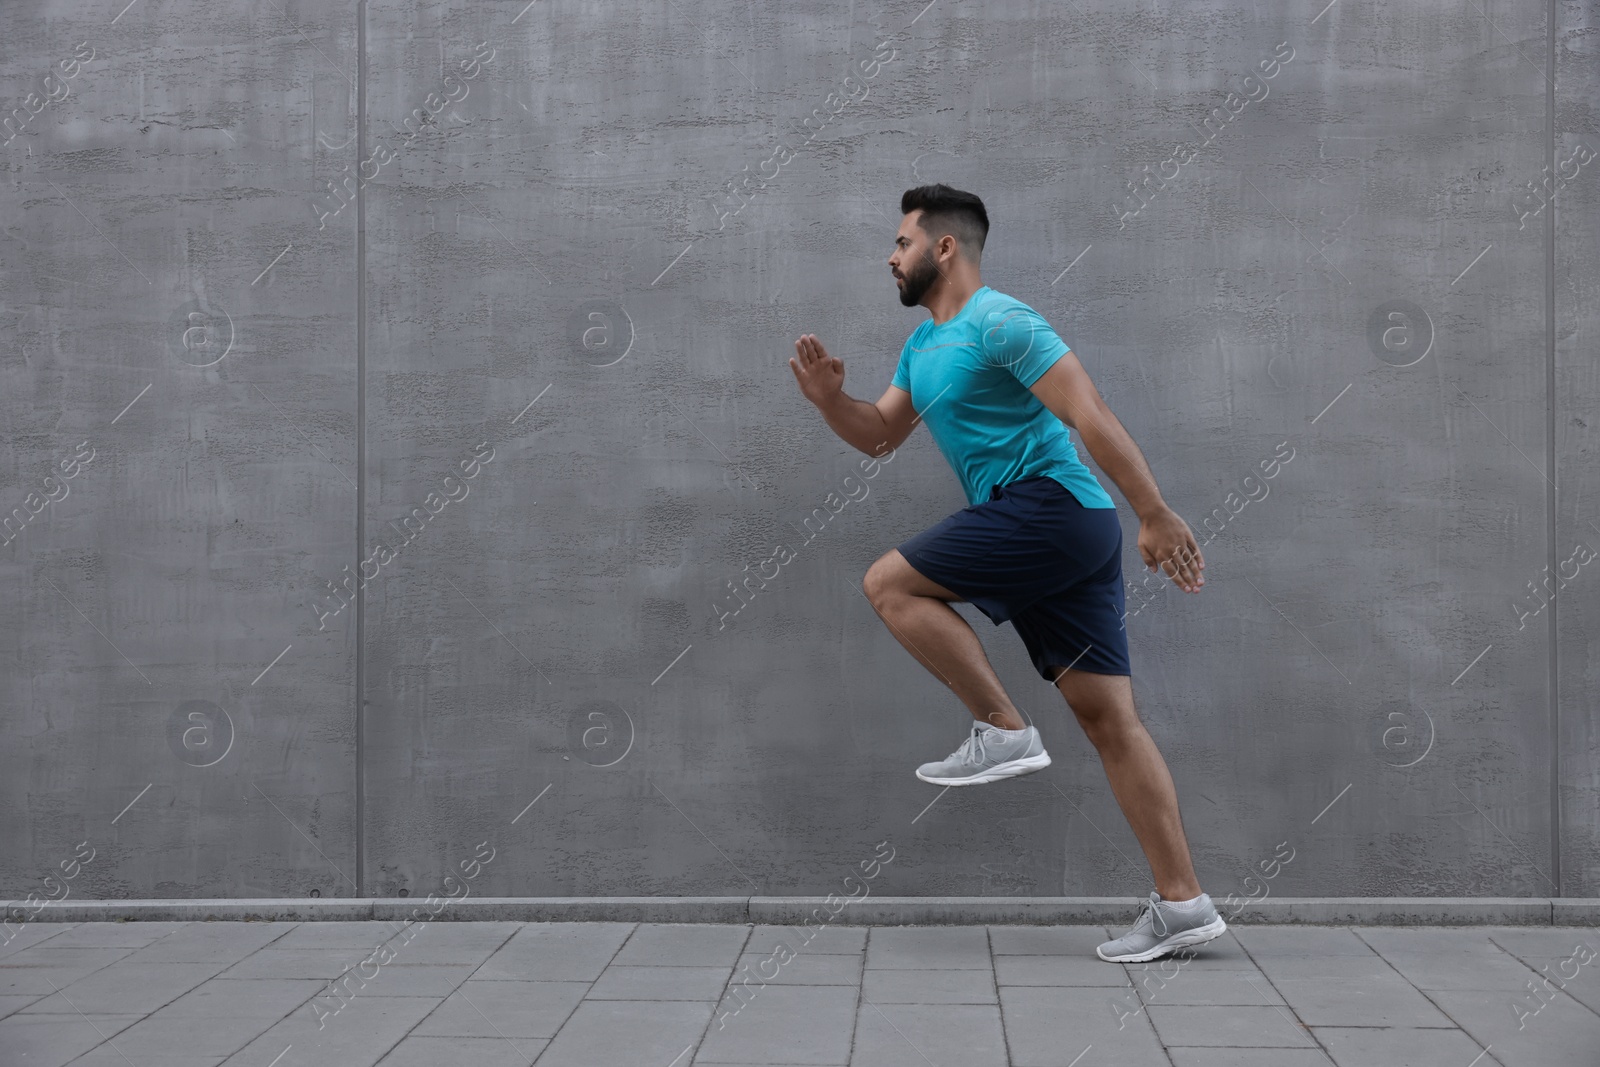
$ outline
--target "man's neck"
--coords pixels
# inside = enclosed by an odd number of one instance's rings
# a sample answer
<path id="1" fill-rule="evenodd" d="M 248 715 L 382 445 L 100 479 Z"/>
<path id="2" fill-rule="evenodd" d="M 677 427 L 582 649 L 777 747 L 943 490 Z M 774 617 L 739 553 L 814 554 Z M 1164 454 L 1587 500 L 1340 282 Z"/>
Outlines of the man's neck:
<path id="1" fill-rule="evenodd" d="M 957 315 L 983 283 L 975 272 L 966 277 L 941 279 L 924 303 L 936 325 L 942 325 Z"/>

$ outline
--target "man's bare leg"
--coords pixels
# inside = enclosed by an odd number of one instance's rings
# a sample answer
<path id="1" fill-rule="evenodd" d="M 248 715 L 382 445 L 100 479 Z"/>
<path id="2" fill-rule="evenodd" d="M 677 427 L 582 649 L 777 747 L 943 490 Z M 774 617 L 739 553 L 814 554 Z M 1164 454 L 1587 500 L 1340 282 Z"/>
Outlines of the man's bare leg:
<path id="1" fill-rule="evenodd" d="M 896 638 L 922 665 L 952 689 L 977 720 L 1006 730 L 1020 730 L 1028 726 L 1005 692 L 970 624 L 949 605 L 964 598 L 928 579 L 910 565 L 895 548 L 876 561 L 866 574 L 862 590 Z"/>
<path id="2" fill-rule="evenodd" d="M 1104 771 L 1122 811 L 1138 839 L 1154 875 L 1155 885 L 1163 900 L 1189 900 L 1201 894 L 1183 830 L 1174 783 L 1164 759 L 1136 713 L 1129 676 L 1064 669 L 1056 683 L 1100 757 Z"/>

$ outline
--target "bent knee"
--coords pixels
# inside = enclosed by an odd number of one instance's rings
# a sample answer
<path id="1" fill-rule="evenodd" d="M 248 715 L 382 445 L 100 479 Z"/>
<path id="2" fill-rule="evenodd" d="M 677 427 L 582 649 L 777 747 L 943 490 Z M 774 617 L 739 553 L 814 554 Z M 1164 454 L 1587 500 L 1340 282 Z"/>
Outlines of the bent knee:
<path id="1" fill-rule="evenodd" d="M 862 583 L 863 592 L 875 607 L 900 591 L 901 586 L 898 577 L 900 567 L 899 558 L 895 552 L 890 552 L 881 557 L 872 564 L 864 575 Z"/>

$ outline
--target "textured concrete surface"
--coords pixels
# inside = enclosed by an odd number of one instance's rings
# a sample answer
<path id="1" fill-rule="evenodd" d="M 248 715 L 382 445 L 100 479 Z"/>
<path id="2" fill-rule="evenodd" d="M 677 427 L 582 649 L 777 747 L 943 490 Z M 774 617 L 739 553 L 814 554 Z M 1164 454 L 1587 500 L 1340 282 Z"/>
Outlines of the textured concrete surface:
<path id="1" fill-rule="evenodd" d="M 937 179 L 980 192 L 993 218 L 984 281 L 1038 308 L 1075 350 L 1204 544 L 1208 583 L 1197 597 L 1143 585 L 1133 514 L 1122 504 L 1136 697 L 1177 778 L 1202 883 L 1216 897 L 1600 897 L 1600 575 L 1595 413 L 1600 407 L 1600 161 L 1594 3 L 1186 5 L 888 0 L 882 3 L 593 5 L 564 0 L 354 4 L 8 3 L 0 14 L 0 406 L 0 516 L 13 515 L 0 555 L 0 888 L 22 916 L 51 899 L 431 897 L 493 897 L 836 894 L 883 840 L 899 850 L 872 886 L 884 896 L 1140 896 L 1149 878 L 1092 752 L 1013 634 L 963 608 L 1056 760 L 1045 774 L 944 797 L 910 773 L 960 742 L 965 712 L 889 635 L 857 587 L 873 559 L 963 504 L 955 477 L 921 432 L 870 480 L 796 389 L 787 362 L 795 335 L 815 331 L 847 365 L 846 389 L 876 399 L 921 313 L 899 307 L 885 265 L 902 189 Z M 780 543 L 797 555 L 773 580 L 753 576 Z M 1282 443 L 1295 455 L 1270 482 L 1253 476 Z"/>
<path id="2" fill-rule="evenodd" d="M 481 897 L 455 900 L 429 917 L 442 921 L 741 923 L 789 924 L 818 921 L 847 925 L 935 925 L 989 923 L 1048 925 L 1132 922 L 1139 910 L 1139 902 L 1130 898 L 875 896 L 870 899 L 778 897 Z M 1336 925 L 1355 923 L 1422 926 L 1483 925 L 1600 926 L 1600 899 L 1562 898 L 1296 898 L 1282 897 L 1224 910 L 1230 923 Z M 331 922 L 365 920 L 408 921 L 417 905 L 407 898 L 321 899 L 174 898 L 165 900 L 103 900 L 54 902 L 34 912 L 29 922 L 75 923 L 84 922 L 256 921 Z M 4 930 L 13 937 L 19 927 L 14 924 Z"/>
<path id="3" fill-rule="evenodd" d="M 197 923 L 53 924 L 0 954 L 0 1057 L 30 1067 L 101 1064 L 294 1067 L 301 1064 L 548 1067 L 641 1064 L 795 1065 L 980 1064 L 1056 1067 L 1104 1065 L 1305 1065 L 1477 1067 L 1592 1064 L 1600 1041 L 1600 943 L 1594 928 L 1253 927 L 1230 932 L 1189 955 L 1138 965 L 1106 964 L 1093 947 L 1122 930 L 1097 925 L 900 927 L 590 923 Z"/>

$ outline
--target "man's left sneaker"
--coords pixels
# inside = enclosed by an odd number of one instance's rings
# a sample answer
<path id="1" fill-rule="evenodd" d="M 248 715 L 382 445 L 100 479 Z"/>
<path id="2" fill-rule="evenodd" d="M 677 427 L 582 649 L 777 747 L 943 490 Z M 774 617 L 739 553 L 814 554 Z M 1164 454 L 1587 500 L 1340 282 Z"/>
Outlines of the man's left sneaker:
<path id="1" fill-rule="evenodd" d="M 972 732 L 957 750 L 944 760 L 922 764 L 915 774 L 922 781 L 944 786 L 982 784 L 1033 772 L 1048 766 L 1051 762 L 1036 728 L 1029 726 L 1015 738 L 985 723 L 975 722 Z"/>
<path id="2" fill-rule="evenodd" d="M 1177 908 L 1161 898 L 1158 892 L 1153 891 L 1141 905 L 1141 912 L 1130 932 L 1117 939 L 1101 944 L 1096 951 L 1101 960 L 1124 963 L 1149 961 L 1182 947 L 1196 945 L 1212 940 L 1227 930 L 1226 923 L 1217 913 L 1208 895 L 1202 893 L 1199 907 Z"/>

